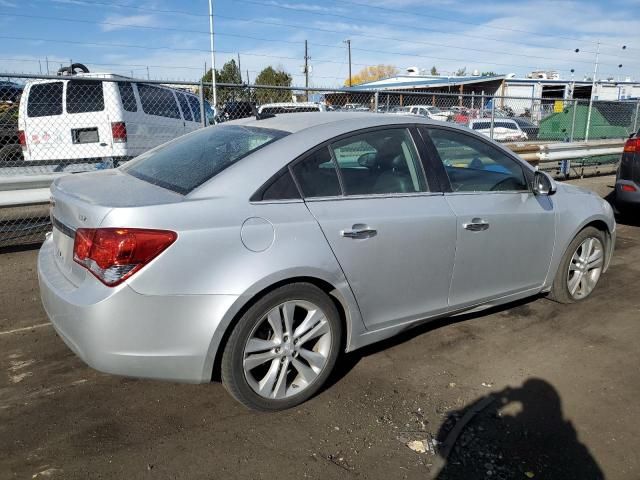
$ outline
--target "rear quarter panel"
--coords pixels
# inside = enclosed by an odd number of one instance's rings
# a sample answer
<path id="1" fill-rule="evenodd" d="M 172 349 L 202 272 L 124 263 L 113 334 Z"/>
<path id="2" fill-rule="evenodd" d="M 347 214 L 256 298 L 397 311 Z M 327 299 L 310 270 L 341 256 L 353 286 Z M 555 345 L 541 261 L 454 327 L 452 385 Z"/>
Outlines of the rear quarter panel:
<path id="1" fill-rule="evenodd" d="M 179 204 L 131 208 L 114 208 L 103 221 L 102 227 L 131 226 L 142 228 L 164 228 L 178 232 L 178 241 L 127 282 L 136 292 L 146 295 L 234 295 L 239 297 L 222 321 L 223 326 L 231 322 L 236 313 L 259 293 L 277 283 L 294 278 L 307 277 L 317 278 L 334 286 L 336 297 L 341 301 L 348 316 L 348 331 L 364 331 L 357 304 L 344 275 L 317 223 L 302 201 L 266 203 L 251 203 L 226 197 L 183 201 Z"/>

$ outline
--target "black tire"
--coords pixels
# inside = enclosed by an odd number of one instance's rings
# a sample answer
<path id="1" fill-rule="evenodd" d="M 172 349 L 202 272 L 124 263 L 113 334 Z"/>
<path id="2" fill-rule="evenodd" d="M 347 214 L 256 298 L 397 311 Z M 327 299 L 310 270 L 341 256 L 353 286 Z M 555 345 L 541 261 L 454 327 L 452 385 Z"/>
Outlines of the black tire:
<path id="1" fill-rule="evenodd" d="M 580 231 L 569 245 L 561 261 L 555 276 L 551 291 L 549 293 L 548 298 L 562 304 L 570 304 L 582 301 L 590 297 L 591 291 L 586 297 L 579 299 L 574 298 L 569 291 L 567 283 L 567 278 L 569 266 L 573 255 L 576 250 L 583 241 L 590 237 L 598 238 L 605 249 L 604 255 L 606 255 L 606 240 L 604 232 L 594 227 L 587 227 Z"/>
<path id="2" fill-rule="evenodd" d="M 227 391 L 238 401 L 252 410 L 265 411 L 276 411 L 288 409 L 300 404 L 312 397 L 322 386 L 326 381 L 334 367 L 340 350 L 342 338 L 342 323 L 336 307 L 331 298 L 319 288 L 309 283 L 293 283 L 278 288 L 270 292 L 255 302 L 242 316 L 233 329 L 224 349 L 221 364 L 221 374 L 222 382 Z M 254 391 L 249 384 L 245 376 L 243 361 L 245 345 L 255 326 L 262 321 L 267 313 L 277 306 L 285 302 L 294 300 L 300 300 L 313 303 L 321 309 L 330 325 L 330 349 L 325 365 L 314 381 L 304 388 L 301 392 L 282 399 L 265 398 Z"/>

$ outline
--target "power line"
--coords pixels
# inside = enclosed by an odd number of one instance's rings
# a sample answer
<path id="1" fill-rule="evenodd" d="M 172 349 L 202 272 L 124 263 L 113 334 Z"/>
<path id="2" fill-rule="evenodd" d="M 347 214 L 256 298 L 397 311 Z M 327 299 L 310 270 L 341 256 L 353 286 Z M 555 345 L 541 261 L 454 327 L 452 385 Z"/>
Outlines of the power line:
<path id="1" fill-rule="evenodd" d="M 141 7 L 133 5 L 114 2 L 84 1 L 86 0 L 72 0 L 74 5 L 83 5 L 88 7 L 92 7 L 96 5 L 128 9 L 132 9 L 141 11 L 171 14 L 177 14 L 198 17 L 208 17 L 208 14 L 200 14 L 188 11 L 168 9 L 163 9 L 148 7 Z"/>
<path id="2" fill-rule="evenodd" d="M 57 17 L 38 15 L 6 13 L 0 13 L 0 16 L 16 17 L 38 19 L 110 26 L 115 26 L 129 28 L 137 28 L 150 30 L 173 31 L 184 33 L 193 33 L 210 35 L 208 31 L 193 30 L 121 23 L 104 21 L 85 20 L 73 18 Z M 424 44 L 424 45 L 484 53 L 504 55 L 555 61 L 562 60 L 549 57 L 519 53 L 513 53 L 468 47 L 468 46 L 463 47 L 454 45 L 414 40 L 415 41 L 408 41 L 396 38 L 376 35 L 358 34 L 351 35 L 360 37 L 396 41 L 394 42 L 409 44 Z M 222 33 L 219 32 L 215 35 L 251 39 L 258 41 L 278 42 L 292 44 L 299 44 L 299 42 L 284 40 L 262 38 L 245 35 Z M 236 19 L 241 21 L 271 24 L 296 28 L 300 27 L 297 25 L 286 24 L 279 22 L 266 22 L 248 19 Z M 305 27 L 309 29 L 333 33 L 345 33 L 340 31 L 334 30 L 323 29 L 312 27 Z M 591 65 L 592 61 L 582 60 L 573 60 L 572 63 L 583 63 Z M 314 44 L 316 45 L 331 48 L 340 48 L 332 45 Z M 249 0 L 240 0 L 249 3 L 256 3 L 262 5 L 267 5 L 260 2 L 256 2 Z M 219 18 L 223 16 L 215 15 Z"/>
<path id="3" fill-rule="evenodd" d="M 211 50 L 192 48 L 183 48 L 160 46 L 156 47 L 139 45 L 108 43 L 77 41 L 28 37 L 10 36 L 0 35 L 0 39 L 36 41 L 55 43 L 70 44 L 87 45 L 105 47 L 128 48 L 134 48 L 148 50 L 190 51 L 194 52 L 209 53 Z M 239 53 L 243 55 L 270 58 L 300 61 L 299 57 L 280 56 L 249 52 L 237 52 L 216 50 L 216 53 L 235 55 Z M 318 63 L 329 63 L 342 64 L 345 62 L 340 62 L 328 59 L 323 59 Z M 368 66 L 368 64 L 354 64 L 360 66 Z"/>
<path id="4" fill-rule="evenodd" d="M 448 22 L 456 23 L 497 30 L 528 34 L 553 38 L 558 38 L 595 44 L 597 41 L 589 41 L 582 38 L 563 35 L 559 35 L 542 32 L 535 32 L 526 30 L 495 26 L 449 18 L 417 12 L 408 12 L 400 9 L 366 4 L 348 0 L 340 0 L 340 5 L 349 4 L 354 6 L 368 8 L 397 13 L 405 15 L 416 16 Z M 135 5 L 112 2 L 106 2 L 78 0 L 73 0 L 73 4 L 81 4 L 89 7 L 99 5 L 114 8 L 132 9 L 141 11 L 168 14 L 177 14 L 198 17 L 206 17 L 207 15 L 182 10 L 168 9 L 164 9 L 149 7 L 140 7 Z M 284 5 L 263 3 L 246 0 L 240 0 L 249 3 L 253 3 L 276 8 L 284 8 Z M 601 42 L 601 45 L 610 46 L 616 48 L 620 46 Z M 318 14 L 322 13 L 308 10 L 303 10 L 307 13 Z M 294 9 L 294 7 L 286 6 L 290 9 Z M 332 3 L 338 3 L 336 0 Z"/>
<path id="5" fill-rule="evenodd" d="M 506 27 L 491 26 L 480 23 L 471 22 L 432 15 L 416 12 L 408 12 L 398 9 L 361 3 L 350 0 L 340 0 L 339 4 L 348 4 L 360 7 L 369 8 L 408 15 L 415 16 L 468 25 L 498 30 L 529 34 L 539 36 L 544 36 L 554 38 L 559 38 L 576 41 L 585 42 L 585 40 L 577 37 L 558 35 L 541 32 L 536 32 Z M 607 45 L 618 48 L 618 45 L 600 43 L 603 45 Z M 587 43 L 596 44 L 598 41 L 586 41 Z M 333 3 L 339 3 L 334 0 Z"/>
<path id="6" fill-rule="evenodd" d="M 510 53 L 499 51 L 493 51 L 482 49 L 476 49 L 468 47 L 459 47 L 445 44 L 441 44 L 416 40 L 410 41 L 396 38 L 377 35 L 357 33 L 351 33 L 343 31 L 316 27 L 305 26 L 304 29 L 329 33 L 381 40 L 389 40 L 399 43 L 413 45 L 418 44 L 430 46 L 459 49 L 467 51 L 476 51 L 482 53 L 491 53 L 503 55 L 535 58 L 555 62 L 582 63 L 590 65 L 594 64 L 591 60 L 563 59 L 530 55 L 518 53 Z M 274 22 L 265 20 L 247 19 L 222 15 L 217 15 L 218 18 L 244 22 L 299 29 L 300 25 L 291 24 L 280 22 Z M 530 68 L 542 68 L 538 65 L 532 66 L 510 64 L 507 66 L 512 66 Z M 456 60 L 459 61 L 468 62 L 469 60 Z M 483 63 L 498 64 L 482 61 Z M 610 66 L 615 66 L 612 64 L 606 64 Z"/>
<path id="7" fill-rule="evenodd" d="M 486 40 L 514 45 L 521 45 L 531 47 L 558 50 L 568 52 L 567 48 L 546 45 L 534 44 L 526 42 L 521 42 L 513 40 L 506 40 L 497 38 L 478 35 L 472 35 L 459 32 L 453 33 L 449 31 L 422 27 L 417 27 L 401 23 L 377 21 L 370 20 L 366 18 L 358 18 L 340 14 L 325 12 L 315 11 L 286 4 L 266 3 L 253 0 L 235 0 L 241 2 L 274 8 L 306 13 L 307 14 L 337 18 L 375 25 L 382 25 L 395 27 L 408 28 L 412 30 L 437 33 L 441 33 L 463 37 Z M 626 57 L 616 56 L 620 58 L 628 58 Z M 468 47 L 458 47 L 462 49 Z"/>

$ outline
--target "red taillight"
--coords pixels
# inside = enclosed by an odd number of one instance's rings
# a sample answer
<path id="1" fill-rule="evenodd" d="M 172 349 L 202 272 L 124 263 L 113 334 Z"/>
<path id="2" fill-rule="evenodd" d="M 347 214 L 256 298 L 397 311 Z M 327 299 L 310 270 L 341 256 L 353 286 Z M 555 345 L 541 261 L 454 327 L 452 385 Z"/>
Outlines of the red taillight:
<path id="1" fill-rule="evenodd" d="M 26 140 L 26 135 L 24 131 L 23 130 L 19 130 L 18 132 L 18 136 L 19 142 L 23 151 L 27 149 Z"/>
<path id="2" fill-rule="evenodd" d="M 640 139 L 638 138 L 631 138 L 626 141 L 624 148 L 624 152 L 631 153 L 640 152 Z"/>
<path id="3" fill-rule="evenodd" d="M 112 134 L 112 138 L 114 143 L 123 143 L 127 141 L 127 133 L 126 126 L 125 122 L 113 122 L 111 125 Z"/>
<path id="4" fill-rule="evenodd" d="M 637 190 L 634 186 L 626 184 L 624 184 L 621 186 L 621 190 L 625 192 L 636 192 Z"/>
<path id="5" fill-rule="evenodd" d="M 74 246 L 74 261 L 85 267 L 97 278 L 107 286 L 116 286 L 139 270 L 172 244 L 177 239 L 177 234 L 173 231 L 126 228 L 109 228 L 89 229 L 81 228 L 76 230 Z"/>

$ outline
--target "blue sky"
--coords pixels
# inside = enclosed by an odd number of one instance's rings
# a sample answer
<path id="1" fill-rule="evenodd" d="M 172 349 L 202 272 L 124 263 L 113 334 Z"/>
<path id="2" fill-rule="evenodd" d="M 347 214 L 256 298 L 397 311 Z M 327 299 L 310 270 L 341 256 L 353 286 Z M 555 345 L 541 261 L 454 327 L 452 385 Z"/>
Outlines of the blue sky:
<path id="1" fill-rule="evenodd" d="M 523 75 L 534 69 L 558 69 L 563 78 L 571 78 L 570 70 L 574 68 L 576 80 L 592 74 L 597 40 L 602 42 L 599 78 L 640 78 L 640 33 L 637 24 L 638 0 L 586 1 L 542 0 L 501 1 L 425 0 L 214 0 L 217 67 L 240 52 L 244 81 L 249 70 L 250 80 L 266 65 L 281 66 L 294 76 L 294 84 L 303 86 L 302 68 L 305 38 L 309 43 L 312 85 L 329 87 L 342 84 L 348 73 L 345 39 L 351 39 L 354 74 L 366 65 L 391 64 L 402 70 L 411 65 L 429 70 L 434 64 L 444 74 L 465 66 L 468 72 L 475 70 Z M 189 1 L 167 0 L 135 1 L 127 0 L 0 0 L 0 72 L 36 72 L 46 69 L 45 56 L 52 72 L 69 59 L 87 64 L 94 71 L 108 71 L 146 78 L 148 65 L 151 78 L 197 80 L 209 59 L 209 25 L 207 0 Z"/>

